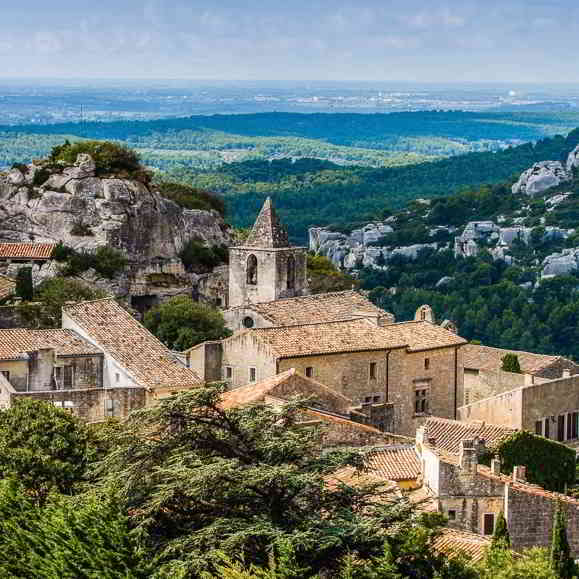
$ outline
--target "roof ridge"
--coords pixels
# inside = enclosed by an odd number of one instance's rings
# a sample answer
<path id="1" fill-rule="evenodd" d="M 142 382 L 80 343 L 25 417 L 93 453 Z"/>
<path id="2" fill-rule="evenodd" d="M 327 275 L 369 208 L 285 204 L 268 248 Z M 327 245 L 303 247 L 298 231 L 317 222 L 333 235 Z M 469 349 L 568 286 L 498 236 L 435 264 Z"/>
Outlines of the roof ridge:
<path id="1" fill-rule="evenodd" d="M 333 320 L 316 322 L 292 324 L 278 326 L 274 326 L 259 328 L 252 328 L 248 331 L 255 332 L 267 330 L 277 330 L 290 328 L 303 327 L 316 326 L 320 325 L 341 324 L 348 322 L 368 322 L 379 331 L 385 329 L 378 326 L 375 326 L 364 317 L 360 317 L 358 318 L 346 318 L 338 320 Z"/>
<path id="2" fill-rule="evenodd" d="M 109 297 L 95 299 L 93 300 L 85 300 L 62 306 L 63 309 L 67 309 L 75 307 L 81 305 L 85 304 L 89 304 L 104 301 L 113 301 L 119 305 L 119 309 L 120 308 L 124 310 L 113 296 L 109 296 Z"/>

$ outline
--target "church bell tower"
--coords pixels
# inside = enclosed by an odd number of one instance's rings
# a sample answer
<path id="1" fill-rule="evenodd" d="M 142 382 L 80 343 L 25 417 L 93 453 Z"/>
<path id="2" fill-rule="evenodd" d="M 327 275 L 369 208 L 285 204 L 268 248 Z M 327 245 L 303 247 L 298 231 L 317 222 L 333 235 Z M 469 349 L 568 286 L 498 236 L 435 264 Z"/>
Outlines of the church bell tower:
<path id="1" fill-rule="evenodd" d="M 304 295 L 307 289 L 306 266 L 306 248 L 290 246 L 287 232 L 278 219 L 271 199 L 269 196 L 265 202 L 249 236 L 242 246 L 229 247 L 229 308 Z"/>

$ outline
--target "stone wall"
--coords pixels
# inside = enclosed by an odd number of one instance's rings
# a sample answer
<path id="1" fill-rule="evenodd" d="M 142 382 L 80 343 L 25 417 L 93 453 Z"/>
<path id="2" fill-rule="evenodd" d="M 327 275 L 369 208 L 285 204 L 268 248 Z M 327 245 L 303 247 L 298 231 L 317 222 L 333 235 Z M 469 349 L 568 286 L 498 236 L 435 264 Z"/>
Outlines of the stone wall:
<path id="1" fill-rule="evenodd" d="M 541 382 L 546 380 L 542 378 L 536 378 L 530 375 L 507 372 L 500 370 L 464 370 L 464 395 L 462 404 L 468 404 L 491 397 L 498 394 L 524 386 L 532 381 Z"/>
<path id="2" fill-rule="evenodd" d="M 519 388 L 467 405 L 463 406 L 458 409 L 458 420 L 465 421 L 479 420 L 493 424 L 500 425 L 516 429 L 521 429 L 523 423 L 522 419 L 523 409 L 523 388 Z"/>
<path id="3" fill-rule="evenodd" d="M 145 405 L 145 390 L 141 388 L 112 388 L 110 389 L 64 390 L 45 392 L 15 393 L 11 394 L 11 404 L 19 397 L 25 397 L 33 399 L 46 401 L 67 409 L 84 421 L 89 422 L 96 422 L 103 421 L 110 417 L 121 418 L 126 418 L 131 411 L 141 408 Z"/>

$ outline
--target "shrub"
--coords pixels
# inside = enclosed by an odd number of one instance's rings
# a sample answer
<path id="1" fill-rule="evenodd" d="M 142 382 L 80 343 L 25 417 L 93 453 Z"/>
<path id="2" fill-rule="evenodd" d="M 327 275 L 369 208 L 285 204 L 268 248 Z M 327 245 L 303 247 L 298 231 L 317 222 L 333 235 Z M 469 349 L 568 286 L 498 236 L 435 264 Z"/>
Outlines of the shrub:
<path id="1" fill-rule="evenodd" d="M 47 181 L 51 174 L 50 170 L 46 168 L 41 168 L 36 170 L 34 174 L 33 181 L 33 185 L 37 187 L 41 186 Z"/>
<path id="2" fill-rule="evenodd" d="M 482 462 L 488 465 L 492 456 L 498 454 L 501 460 L 501 470 L 506 474 L 511 474 L 515 465 L 524 465 L 527 469 L 526 475 L 529 482 L 540 485 L 548 490 L 562 492 L 575 481 L 575 451 L 562 444 L 525 431 L 519 431 L 508 436 L 481 458 Z"/>
<path id="3" fill-rule="evenodd" d="M 53 258 L 57 261 L 66 264 L 61 273 L 67 277 L 76 276 L 92 268 L 101 276 L 111 279 L 123 271 L 127 264 L 127 259 L 123 253 L 115 249 L 108 246 L 100 246 L 94 252 L 84 251 L 77 251 L 60 242 L 53 251 Z"/>
<path id="4" fill-rule="evenodd" d="M 206 273 L 211 271 L 215 267 L 228 262 L 228 249 L 224 246 L 206 246 L 202 241 L 195 239 L 191 239 L 184 247 L 179 255 L 186 270 L 198 273 Z"/>
<path id="5" fill-rule="evenodd" d="M 178 183 L 173 183 L 159 182 L 156 186 L 160 194 L 164 197 L 173 201 L 182 207 L 187 209 L 216 210 L 222 217 L 225 213 L 225 203 L 220 197 L 213 193 L 182 184 Z"/>
<path id="6" fill-rule="evenodd" d="M 26 301 L 31 301 L 33 298 L 33 292 L 32 267 L 23 267 L 19 269 L 17 274 L 15 291 L 16 295 Z"/>
<path id="7" fill-rule="evenodd" d="M 72 227 L 70 231 L 71 235 L 84 237 L 89 236 L 93 236 L 92 230 L 85 224 L 81 222 L 75 222 Z"/>
<path id="8" fill-rule="evenodd" d="M 508 353 L 502 359 L 502 363 L 501 370 L 508 372 L 515 373 L 521 373 L 521 369 L 520 364 L 518 358 L 516 354 Z"/>
<path id="9" fill-rule="evenodd" d="M 53 148 L 50 157 L 50 162 L 68 165 L 74 164 L 78 155 L 83 153 L 91 155 L 95 163 L 97 175 L 102 176 L 110 175 L 131 177 L 146 182 L 150 181 L 150 176 L 141 164 L 137 153 L 124 145 L 107 141 L 84 141 L 71 144 L 67 141 Z"/>

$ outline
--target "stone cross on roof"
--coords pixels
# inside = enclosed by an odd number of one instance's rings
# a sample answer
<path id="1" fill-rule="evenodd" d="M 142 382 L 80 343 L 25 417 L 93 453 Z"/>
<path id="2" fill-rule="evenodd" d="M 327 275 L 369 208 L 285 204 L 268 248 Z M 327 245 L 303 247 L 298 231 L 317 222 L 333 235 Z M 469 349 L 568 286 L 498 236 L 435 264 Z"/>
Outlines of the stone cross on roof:
<path id="1" fill-rule="evenodd" d="M 289 247 L 288 234 L 284 227 L 278 219 L 271 198 L 267 197 L 250 234 L 244 244 L 244 246 L 270 248 L 280 248 Z"/>

